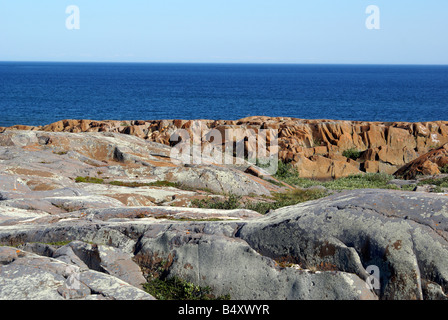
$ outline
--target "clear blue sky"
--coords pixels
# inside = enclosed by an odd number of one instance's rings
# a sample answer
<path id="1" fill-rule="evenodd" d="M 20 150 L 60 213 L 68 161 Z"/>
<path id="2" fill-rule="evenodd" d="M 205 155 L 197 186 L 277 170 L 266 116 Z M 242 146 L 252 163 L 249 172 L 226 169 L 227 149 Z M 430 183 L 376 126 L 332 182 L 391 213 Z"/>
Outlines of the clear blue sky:
<path id="1" fill-rule="evenodd" d="M 280 63 L 393 63 L 416 64 L 448 64 L 448 0 L 442 0 L 261 0 L 101 0 L 0 0 L 0 61 L 106 61 L 129 62 L 195 62 Z M 380 8 L 381 30 L 368 30 L 364 24 L 368 16 L 365 12 L 368 5 L 376 5 Z M 64 12 L 68 5 L 77 5 L 80 10 L 80 30 L 68 30 L 64 24 L 68 15 Z"/>

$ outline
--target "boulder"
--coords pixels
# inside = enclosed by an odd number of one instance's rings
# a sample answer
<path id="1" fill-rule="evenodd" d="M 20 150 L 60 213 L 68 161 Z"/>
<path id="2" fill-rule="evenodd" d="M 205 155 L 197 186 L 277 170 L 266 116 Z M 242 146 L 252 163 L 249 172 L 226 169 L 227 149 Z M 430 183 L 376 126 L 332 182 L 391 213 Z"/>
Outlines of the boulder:
<path id="1" fill-rule="evenodd" d="M 332 300 L 377 299 L 376 295 L 369 290 L 364 282 L 356 275 L 338 271 L 328 272 L 310 272 L 306 270 L 291 268 L 282 268 L 274 260 L 260 254 L 244 241 L 229 236 L 228 232 L 231 226 L 218 225 L 214 228 L 187 227 L 180 225 L 173 228 L 147 233 L 142 242 L 141 250 L 137 256 L 152 262 L 162 259 L 168 261 L 164 266 L 171 275 L 176 275 L 202 286 L 210 286 L 216 295 L 230 294 L 232 299 L 263 300 L 298 300 L 325 299 Z"/>
<path id="2" fill-rule="evenodd" d="M 394 175 L 407 179 L 415 179 L 419 175 L 433 175 L 440 174 L 440 168 L 444 167 L 448 165 L 448 144 L 446 144 L 441 147 L 430 151 L 422 155 L 416 159 L 403 166 L 394 173 Z"/>
<path id="3" fill-rule="evenodd" d="M 443 213 L 448 203 L 446 198 L 431 194 L 413 193 L 385 190 L 357 190 L 343 193 L 318 200 L 280 209 L 257 221 L 246 224 L 239 230 L 239 237 L 247 242 L 251 247 L 264 256 L 281 259 L 304 265 L 331 265 L 337 270 L 357 275 L 362 279 L 366 279 L 368 265 L 378 267 L 380 287 L 375 291 L 381 299 L 425 299 L 425 283 L 437 283 L 437 289 L 446 292 L 447 288 L 445 279 L 448 275 L 448 270 L 445 262 L 448 257 L 448 246 L 446 228 L 447 221 Z"/>

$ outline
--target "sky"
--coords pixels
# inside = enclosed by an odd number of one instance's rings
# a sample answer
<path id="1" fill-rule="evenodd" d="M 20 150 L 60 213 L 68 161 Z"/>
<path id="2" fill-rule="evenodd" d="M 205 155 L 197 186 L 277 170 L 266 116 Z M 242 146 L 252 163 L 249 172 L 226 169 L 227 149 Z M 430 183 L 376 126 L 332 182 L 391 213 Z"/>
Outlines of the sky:
<path id="1" fill-rule="evenodd" d="M 170 62 L 193 63 L 306 63 L 365 64 L 448 64 L 448 1 L 444 0 L 275 0 L 102 0 L 0 0 L 0 61 L 81 61 L 104 62 Z M 379 10 L 380 29 L 368 29 L 365 24 L 370 15 L 365 12 L 368 5 L 375 5 Z M 75 5 L 79 10 L 79 29 L 67 29 L 66 20 L 73 22 L 72 15 L 65 12 L 69 5 Z"/>

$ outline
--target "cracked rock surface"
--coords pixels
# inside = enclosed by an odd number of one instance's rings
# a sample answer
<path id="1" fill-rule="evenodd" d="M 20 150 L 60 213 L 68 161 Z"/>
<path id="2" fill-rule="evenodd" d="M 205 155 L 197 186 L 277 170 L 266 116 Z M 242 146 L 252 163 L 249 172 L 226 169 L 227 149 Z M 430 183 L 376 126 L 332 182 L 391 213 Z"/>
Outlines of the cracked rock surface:
<path id="1" fill-rule="evenodd" d="M 115 277 L 86 268 L 78 267 L 53 258 L 45 257 L 17 249 L 3 246 L 0 250 L 1 261 L 0 274 L 0 299 L 21 300 L 51 300 L 74 299 L 97 300 L 107 299 L 120 300 L 154 300 L 152 296 L 141 290 Z"/>
<path id="2" fill-rule="evenodd" d="M 215 295 L 230 295 L 232 299 L 446 299 L 448 280 L 448 196 L 437 194 L 391 190 L 363 190 L 347 191 L 316 200 L 271 211 L 266 216 L 246 209 L 226 210 L 188 208 L 190 200 L 217 195 L 197 188 L 194 176 L 198 175 L 210 182 L 200 188 L 236 189 L 243 194 L 259 190 L 258 197 L 285 189 L 236 168 L 205 166 L 179 167 L 168 161 L 169 147 L 119 133 L 60 133 L 8 130 L 0 135 L 0 299 L 155 299 L 141 288 L 150 272 L 160 272 L 165 277 L 177 276 L 198 285 L 210 287 Z M 132 188 L 134 182 L 152 182 L 162 180 L 172 182 L 191 181 L 188 189 L 166 186 L 146 185 Z M 95 184 L 74 181 L 79 176 L 101 178 L 106 182 Z M 109 183 L 118 180 L 119 185 Z"/>
<path id="3" fill-rule="evenodd" d="M 178 276 L 202 286 L 210 286 L 216 294 L 230 294 L 233 299 L 446 299 L 448 246 L 446 238 L 448 198 L 432 194 L 383 190 L 356 190 L 301 204 L 276 210 L 265 216 L 254 214 L 243 219 L 220 221 L 180 221 L 152 218 L 148 212 L 147 218 L 123 218 L 119 210 L 112 210 L 106 215 L 107 209 L 94 210 L 88 215 L 77 212 L 52 222 L 45 219 L 22 222 L 0 229 L 0 242 L 5 243 L 48 243 L 64 240 L 75 241 L 55 251 L 40 244 L 28 249 L 42 255 L 42 259 L 58 257 L 60 261 L 93 271 L 106 273 L 130 282 L 131 275 L 141 279 L 136 265 L 124 272 L 134 260 L 141 269 L 164 266 L 166 274 Z M 7 275 L 12 273 L 15 249 L 3 247 L 0 256 Z M 368 266 L 378 266 L 380 287 L 370 289 L 366 283 L 369 277 Z M 50 287 L 57 290 L 63 279 L 51 277 Z M 193 209 L 199 214 L 205 214 L 206 209 Z M 92 246 L 79 241 L 101 244 Z M 231 213 L 222 210 L 227 216 Z"/>

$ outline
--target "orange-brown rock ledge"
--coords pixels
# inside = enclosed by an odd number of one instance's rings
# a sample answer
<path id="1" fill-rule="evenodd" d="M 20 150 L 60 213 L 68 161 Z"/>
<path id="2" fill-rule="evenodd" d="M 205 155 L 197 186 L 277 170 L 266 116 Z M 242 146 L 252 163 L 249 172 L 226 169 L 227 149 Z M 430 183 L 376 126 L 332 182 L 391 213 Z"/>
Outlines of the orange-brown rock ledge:
<path id="1" fill-rule="evenodd" d="M 34 130 L 56 132 L 115 132 L 132 135 L 148 140 L 169 145 L 170 135 L 180 128 L 190 130 L 199 123 L 209 129 L 244 128 L 255 130 L 272 128 L 278 130 L 279 157 L 282 161 L 291 162 L 296 166 L 301 177 L 319 179 L 338 178 L 363 172 L 392 174 L 405 165 L 433 149 L 440 147 L 448 142 L 448 121 L 418 122 L 414 123 L 406 122 L 378 122 L 327 120 L 310 120 L 281 117 L 271 117 L 255 116 L 237 120 L 138 120 L 134 121 L 112 120 L 101 121 L 87 120 L 63 120 L 44 126 L 28 126 L 18 125 L 7 128 L 0 126 L 0 132 L 7 130 Z M 343 156 L 344 150 L 355 149 L 360 152 L 360 157 L 355 160 Z M 437 168 L 434 168 L 432 173 L 437 173 Z"/>

